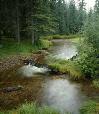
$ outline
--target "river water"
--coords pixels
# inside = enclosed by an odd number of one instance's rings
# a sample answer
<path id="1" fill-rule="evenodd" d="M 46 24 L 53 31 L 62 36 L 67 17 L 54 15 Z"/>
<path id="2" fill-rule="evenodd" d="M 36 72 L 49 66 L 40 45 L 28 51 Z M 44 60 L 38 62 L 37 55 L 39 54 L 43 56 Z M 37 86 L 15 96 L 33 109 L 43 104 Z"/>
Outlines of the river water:
<path id="1" fill-rule="evenodd" d="M 79 110 L 81 106 L 86 99 L 86 96 L 81 92 L 80 88 L 80 84 L 74 83 L 69 80 L 66 75 L 64 76 L 65 75 L 62 75 L 58 76 L 53 76 L 55 77 L 54 79 L 52 75 L 52 78 L 46 80 L 46 84 L 45 82 L 43 92 L 43 97 L 42 101 L 43 105 L 47 105 L 56 109 L 60 111 L 61 111 L 61 113 L 67 112 L 71 112 L 73 114 L 79 114 Z M 77 51 L 76 44 L 68 40 L 55 40 L 55 41 L 53 40 L 54 45 L 49 51 L 51 56 L 59 59 L 69 59 L 73 57 L 73 56 L 77 54 Z"/>
<path id="2" fill-rule="evenodd" d="M 74 114 L 79 114 L 79 109 L 83 103 L 86 99 L 86 96 L 81 92 L 80 88 L 80 84 L 74 83 L 70 81 L 70 80 L 66 78 L 66 75 L 50 75 L 52 76 L 47 76 L 49 77 L 43 80 L 45 80 L 44 83 L 42 83 L 43 88 L 42 93 L 41 105 L 45 105 L 49 106 L 58 110 L 62 113 L 67 112 L 72 112 Z M 75 55 L 77 54 L 76 44 L 68 40 L 53 40 L 54 46 L 52 46 L 49 50 L 50 56 L 60 59 L 69 59 Z M 23 73 L 25 76 L 30 77 L 32 76 L 33 78 L 33 73 L 35 74 L 37 72 L 45 73 L 41 76 L 46 75 L 46 73 L 47 69 L 43 68 L 38 68 L 34 66 L 30 65 L 27 66 L 24 66 L 20 69 Z M 38 76 L 37 74 L 36 76 Z"/>
<path id="3" fill-rule="evenodd" d="M 77 50 L 76 45 L 75 43 L 68 39 L 69 40 L 64 40 L 58 39 L 60 40 L 53 40 L 54 46 L 51 47 L 49 51 L 51 53 L 49 54 L 58 59 L 69 59 L 73 57 L 73 56 L 77 54 Z"/>

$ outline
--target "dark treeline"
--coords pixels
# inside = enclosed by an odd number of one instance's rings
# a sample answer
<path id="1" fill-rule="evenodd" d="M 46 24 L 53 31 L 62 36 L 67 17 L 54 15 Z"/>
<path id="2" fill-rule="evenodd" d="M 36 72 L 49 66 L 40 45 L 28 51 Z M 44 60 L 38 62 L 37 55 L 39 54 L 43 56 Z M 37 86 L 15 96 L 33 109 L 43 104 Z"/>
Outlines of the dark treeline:
<path id="1" fill-rule="evenodd" d="M 70 0 L 69 4 L 64 1 L 66 0 L 0 0 L 0 38 L 14 38 L 19 44 L 21 40 L 26 38 L 31 39 L 33 45 L 42 35 L 59 34 L 74 34 L 80 31 L 82 26 L 83 26 L 85 17 L 86 17 L 85 5 L 84 0 L 79 0 L 78 7 L 75 5 L 75 1 L 74 0 Z"/>

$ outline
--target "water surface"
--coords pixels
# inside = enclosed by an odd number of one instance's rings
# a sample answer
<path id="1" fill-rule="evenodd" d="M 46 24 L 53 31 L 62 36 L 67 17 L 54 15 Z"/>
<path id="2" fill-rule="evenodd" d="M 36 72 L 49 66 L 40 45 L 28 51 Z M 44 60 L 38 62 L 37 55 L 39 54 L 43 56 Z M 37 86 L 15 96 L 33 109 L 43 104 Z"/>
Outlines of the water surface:
<path id="1" fill-rule="evenodd" d="M 72 114 L 79 114 L 79 109 L 83 103 L 86 99 L 86 95 L 85 97 L 84 93 L 81 92 L 80 85 L 69 81 L 68 79 L 56 78 L 58 79 L 51 79 L 47 80 L 44 86 L 43 95 L 43 100 L 42 98 L 43 102 L 42 100 L 43 105 L 47 105 L 56 109 L 62 112 L 72 112 Z"/>
<path id="2" fill-rule="evenodd" d="M 54 46 L 50 48 L 50 55 L 53 57 L 60 59 L 69 59 L 76 55 L 77 53 L 77 48 L 75 43 L 70 41 L 71 40 L 53 40 Z"/>

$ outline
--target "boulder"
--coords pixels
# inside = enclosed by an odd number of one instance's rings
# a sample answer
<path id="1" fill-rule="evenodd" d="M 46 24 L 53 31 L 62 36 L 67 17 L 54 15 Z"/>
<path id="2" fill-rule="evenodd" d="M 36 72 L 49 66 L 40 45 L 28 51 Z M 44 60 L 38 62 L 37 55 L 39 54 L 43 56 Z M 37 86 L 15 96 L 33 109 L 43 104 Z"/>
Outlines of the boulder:
<path id="1" fill-rule="evenodd" d="M 10 92 L 21 90 L 23 89 L 23 86 L 19 85 L 17 86 L 9 87 L 1 88 L 0 91 L 5 93 Z"/>

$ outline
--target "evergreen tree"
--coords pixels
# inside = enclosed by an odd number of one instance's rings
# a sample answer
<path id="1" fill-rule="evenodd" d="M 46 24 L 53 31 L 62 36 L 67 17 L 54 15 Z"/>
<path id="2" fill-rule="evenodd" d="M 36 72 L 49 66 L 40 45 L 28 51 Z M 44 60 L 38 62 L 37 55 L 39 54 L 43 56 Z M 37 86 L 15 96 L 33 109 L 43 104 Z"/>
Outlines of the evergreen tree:
<path id="1" fill-rule="evenodd" d="M 96 0 L 95 3 L 95 5 L 94 10 L 96 14 L 99 14 L 99 0 Z"/>
<path id="2" fill-rule="evenodd" d="M 57 16 L 58 22 L 59 34 L 65 34 L 66 33 L 66 29 L 65 16 L 65 1 L 63 0 L 58 0 L 57 3 Z"/>
<path id="3" fill-rule="evenodd" d="M 70 32 L 69 29 L 69 4 L 66 3 L 66 4 L 65 8 L 66 6 L 65 10 L 66 8 L 65 13 L 65 18 L 66 30 L 65 28 L 67 36 Z"/>
<path id="4" fill-rule="evenodd" d="M 74 34 L 77 32 L 76 28 L 77 30 L 76 26 L 77 28 L 77 12 L 75 4 L 75 1 L 73 0 L 71 0 L 69 6 L 69 29 L 70 33 Z"/>
<path id="5" fill-rule="evenodd" d="M 12 37 L 16 39 L 19 44 L 21 40 L 25 38 L 31 38 L 31 40 L 32 44 L 33 44 L 39 40 L 40 36 L 44 35 L 55 34 L 70 34 L 70 33 L 74 34 L 78 32 L 79 32 L 79 28 L 81 29 L 82 25 L 83 26 L 85 10 L 84 9 L 84 0 L 80 1 L 79 6 L 79 11 L 78 11 L 76 6 L 74 0 L 71 0 L 70 3 L 65 3 L 65 0 L 14 0 L 16 1 L 8 0 L 1 0 L 0 3 L 0 36 L 3 37 L 3 36 L 12 38 Z"/>
<path id="6" fill-rule="evenodd" d="M 85 7 L 86 5 L 85 0 L 79 0 L 79 4 L 78 13 L 78 27 L 80 31 L 83 25 L 84 25 L 84 21 L 86 17 L 86 11 Z"/>

